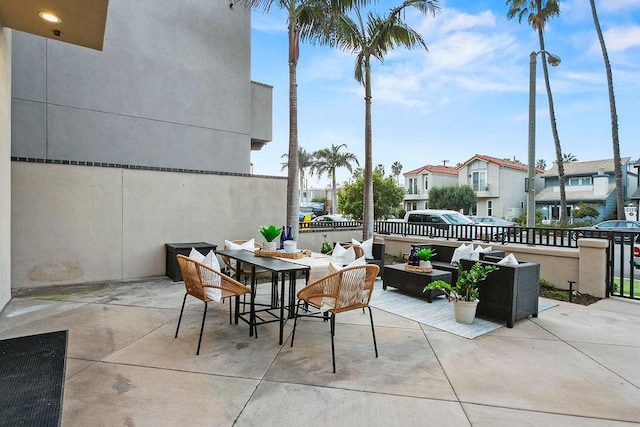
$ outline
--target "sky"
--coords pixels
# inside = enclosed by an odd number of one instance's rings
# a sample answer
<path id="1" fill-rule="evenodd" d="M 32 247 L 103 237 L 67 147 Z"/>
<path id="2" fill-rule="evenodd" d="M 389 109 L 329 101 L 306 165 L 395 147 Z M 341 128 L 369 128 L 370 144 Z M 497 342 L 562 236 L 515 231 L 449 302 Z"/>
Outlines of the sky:
<path id="1" fill-rule="evenodd" d="M 507 20 L 505 0 L 442 0 L 435 17 L 408 10 L 404 20 L 422 35 L 428 49 L 395 49 L 382 62 L 372 63 L 372 101 L 373 165 L 383 165 L 387 174 L 391 174 L 391 164 L 397 161 L 402 165 L 402 173 L 429 164 L 455 166 L 477 154 L 528 162 L 529 55 L 540 48 L 537 34 L 525 21 Z M 580 161 L 613 159 L 610 112 L 605 67 L 588 0 L 560 0 L 560 16 L 550 19 L 545 30 L 545 49 L 561 58 L 560 66 L 548 68 L 562 152 L 572 154 Z M 364 87 L 354 80 L 355 57 L 352 53 L 317 45 L 301 44 L 297 70 L 299 146 L 311 152 L 345 143 L 348 151 L 355 154 L 364 168 Z M 634 160 L 640 159 L 640 0 L 595 0 L 611 65 L 619 127 L 620 155 Z M 286 14 L 275 6 L 268 13 L 252 12 L 252 80 L 273 86 L 273 139 L 262 150 L 252 152 L 253 173 L 286 176 L 282 170 L 283 154 L 288 153 L 289 113 Z M 537 56 L 536 133 L 536 159 L 545 159 L 548 169 L 556 160 L 540 54 Z M 373 7 L 379 15 L 384 14 L 400 1 L 381 0 Z M 327 176 L 308 178 L 308 187 L 321 188 L 329 184 Z M 347 169 L 338 169 L 339 184 L 351 177 Z"/>

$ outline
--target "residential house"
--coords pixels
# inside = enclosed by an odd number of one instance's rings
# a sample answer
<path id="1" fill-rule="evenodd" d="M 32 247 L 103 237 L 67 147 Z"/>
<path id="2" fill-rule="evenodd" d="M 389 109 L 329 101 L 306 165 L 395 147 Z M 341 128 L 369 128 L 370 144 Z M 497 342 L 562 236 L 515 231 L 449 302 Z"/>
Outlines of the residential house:
<path id="1" fill-rule="evenodd" d="M 251 153 L 271 141 L 271 86 L 251 81 L 250 29 L 251 11 L 244 4 L 204 0 L 136 2 L 125 0 L 82 0 L 26 2 L 22 0 L 2 0 L 0 8 L 0 309 L 10 298 L 11 287 L 40 286 L 103 280 L 118 280 L 160 275 L 165 273 L 165 243 L 205 241 L 220 245 L 225 239 L 252 238 L 261 223 L 284 223 L 286 206 L 272 201 L 286 199 L 286 178 L 251 175 Z M 62 29 L 39 19 L 41 9 L 60 13 Z"/>
<path id="2" fill-rule="evenodd" d="M 528 174 L 528 166 L 520 162 L 508 159 L 502 159 L 480 154 L 476 154 L 457 167 L 458 175 L 458 185 L 470 185 L 476 194 L 477 202 L 475 209 L 467 213 L 472 215 L 500 217 L 509 220 L 521 215 L 525 211 L 527 194 L 526 185 Z M 543 186 L 539 175 L 545 171 L 536 168 L 535 183 L 536 191 Z"/>
<path id="3" fill-rule="evenodd" d="M 640 158 L 632 165 L 636 170 L 635 175 L 636 173 L 636 189 L 630 197 L 630 201 L 629 205 L 632 207 L 635 207 L 635 217 L 636 219 L 640 218 L 640 171 Z"/>
<path id="4" fill-rule="evenodd" d="M 616 200 L 614 164 L 613 159 L 600 160 L 564 163 L 565 177 L 565 188 L 568 217 L 571 217 L 571 212 L 581 203 L 588 203 L 594 205 L 601 215 L 594 221 L 600 221 L 614 216 L 616 212 Z M 554 162 L 553 166 L 541 176 L 544 181 L 544 189 L 536 195 L 536 209 L 541 211 L 545 217 L 552 221 L 559 219 L 560 203 L 559 181 L 557 163 Z M 621 162 L 623 192 L 627 203 L 637 191 L 639 186 L 638 179 L 638 172 L 633 170 L 633 165 L 629 157 L 622 157 Z"/>
<path id="5" fill-rule="evenodd" d="M 403 204 L 405 210 L 425 209 L 429 208 L 428 199 L 429 190 L 434 187 L 439 187 L 457 185 L 458 181 L 458 172 L 456 168 L 452 167 L 433 165 L 426 165 L 407 172 L 403 174 L 405 181 L 405 196 Z"/>

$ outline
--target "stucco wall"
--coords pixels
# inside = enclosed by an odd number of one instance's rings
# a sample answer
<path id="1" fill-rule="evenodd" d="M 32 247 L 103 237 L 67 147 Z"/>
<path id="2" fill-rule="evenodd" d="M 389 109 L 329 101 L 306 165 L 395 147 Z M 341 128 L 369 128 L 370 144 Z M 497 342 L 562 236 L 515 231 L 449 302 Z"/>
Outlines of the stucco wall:
<path id="1" fill-rule="evenodd" d="M 3 28 L 0 22 L 0 311 L 11 298 L 11 222 L 11 164 L 10 159 L 11 139 L 11 31 Z"/>
<path id="2" fill-rule="evenodd" d="M 241 5 L 231 8 L 228 2 L 201 0 L 182 2 L 170 0 L 110 0 L 103 52 L 96 51 L 20 32 L 14 33 L 13 54 L 13 156 L 248 173 L 251 147 L 250 11 Z"/>
<path id="3" fill-rule="evenodd" d="M 286 214 L 286 178 L 168 172 L 22 162 L 12 162 L 12 287 L 16 288 L 106 280 L 121 280 L 165 274 L 165 243 L 204 241 L 222 246 L 225 240 L 259 238 L 258 227 L 265 223 L 283 224 Z"/>

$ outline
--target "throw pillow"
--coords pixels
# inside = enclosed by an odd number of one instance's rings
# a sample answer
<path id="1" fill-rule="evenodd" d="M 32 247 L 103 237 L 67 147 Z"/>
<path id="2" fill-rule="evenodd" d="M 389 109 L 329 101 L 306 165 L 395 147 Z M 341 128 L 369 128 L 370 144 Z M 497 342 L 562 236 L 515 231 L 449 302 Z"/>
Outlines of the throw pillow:
<path id="1" fill-rule="evenodd" d="M 471 255 L 471 259 L 476 261 L 480 260 L 480 254 L 482 253 L 486 253 L 492 251 L 492 247 L 490 246 L 483 248 L 479 245 L 473 250 L 473 251 Z"/>
<path id="2" fill-rule="evenodd" d="M 518 266 L 518 262 L 515 256 L 511 253 L 496 263 L 499 265 L 512 266 Z"/>
<path id="3" fill-rule="evenodd" d="M 471 254 L 473 253 L 474 247 L 473 249 L 473 244 L 469 244 L 469 245 L 462 244 L 460 247 L 456 248 L 453 255 L 450 263 L 453 265 L 454 263 L 459 261 L 460 259 L 464 258 L 466 259 L 471 258 Z"/>
<path id="4" fill-rule="evenodd" d="M 220 267 L 218 259 L 212 249 L 206 256 L 202 255 L 199 251 L 192 247 L 189 257 L 219 272 L 220 271 Z M 217 288 L 205 288 L 205 293 L 207 297 L 218 302 L 222 300 L 221 293 L 221 289 Z M 221 282 L 221 278 L 217 274 L 206 271 L 204 279 L 207 282 L 215 286 L 220 286 Z"/>
<path id="5" fill-rule="evenodd" d="M 346 265 L 354 261 L 356 257 L 355 256 L 355 252 L 352 246 L 348 248 L 344 248 L 343 246 L 338 243 L 336 243 L 332 253 L 332 257 L 331 262 L 340 265 Z"/>
<path id="6" fill-rule="evenodd" d="M 240 244 L 235 243 L 227 240 L 225 240 L 225 247 L 230 250 L 247 250 L 253 252 L 255 252 L 255 239 L 253 238 L 244 243 Z"/>
<path id="7" fill-rule="evenodd" d="M 372 252 L 373 244 L 373 238 L 360 242 L 357 240 L 352 238 L 351 242 L 353 246 L 360 246 L 364 250 L 365 258 L 368 259 L 373 259 L 374 257 Z"/>
<path id="8" fill-rule="evenodd" d="M 354 298 L 359 301 L 368 299 L 368 291 L 363 291 L 366 275 L 366 269 L 358 269 L 344 273 L 343 279 L 353 279 L 359 281 L 361 280 L 361 286 L 353 292 L 347 295 L 342 295 L 341 306 L 348 305 L 354 301 Z M 360 257 L 344 267 L 339 266 L 331 262 L 328 267 L 328 274 L 330 274 L 346 268 L 357 266 L 365 266 L 367 265 L 365 257 Z M 335 298 L 331 297 L 324 297 L 321 302 L 320 311 L 324 312 L 329 310 L 335 308 L 336 304 Z"/>

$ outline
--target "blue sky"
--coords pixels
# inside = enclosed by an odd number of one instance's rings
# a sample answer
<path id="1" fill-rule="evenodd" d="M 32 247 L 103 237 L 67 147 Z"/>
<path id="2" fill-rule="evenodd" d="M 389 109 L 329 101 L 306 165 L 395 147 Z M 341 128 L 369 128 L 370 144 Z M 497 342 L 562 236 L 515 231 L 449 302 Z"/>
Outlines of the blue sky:
<path id="1" fill-rule="evenodd" d="M 507 6 L 504 1 L 449 0 L 440 2 L 441 10 L 433 17 L 410 12 L 405 16 L 408 23 L 422 34 L 429 51 L 396 49 L 383 63 L 375 62 L 372 68 L 373 165 L 382 164 L 390 174 L 392 162 L 399 161 L 405 172 L 427 164 L 442 164 L 445 159 L 450 167 L 463 162 L 477 153 L 527 162 L 529 67 L 529 53 L 539 50 L 537 34 L 528 24 L 506 19 Z M 563 152 L 573 154 L 581 161 L 612 158 L 611 127 L 605 70 L 588 0 L 561 0 L 561 15 L 550 21 L 545 33 L 545 49 L 561 57 L 563 63 L 549 69 L 559 135 Z M 299 145 L 310 151 L 345 143 L 364 167 L 364 88 L 353 79 L 354 55 L 322 46 L 302 44 L 297 73 L 298 91 Z M 640 0 L 595 0 L 611 63 L 618 115 L 621 156 L 637 160 L 640 156 Z M 255 174 L 281 175 L 281 155 L 288 152 L 288 82 L 286 14 L 275 7 L 268 13 L 252 12 L 252 79 L 273 86 L 273 140 L 260 151 L 251 153 Z M 540 55 L 538 54 L 536 159 L 545 159 L 549 168 L 555 157 Z M 381 15 L 400 1 L 381 0 L 375 8 Z M 329 180 L 310 177 L 309 187 L 324 187 Z M 347 170 L 338 170 L 339 183 L 350 177 Z"/>

